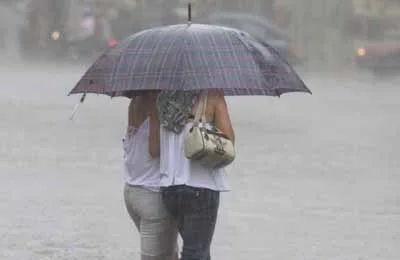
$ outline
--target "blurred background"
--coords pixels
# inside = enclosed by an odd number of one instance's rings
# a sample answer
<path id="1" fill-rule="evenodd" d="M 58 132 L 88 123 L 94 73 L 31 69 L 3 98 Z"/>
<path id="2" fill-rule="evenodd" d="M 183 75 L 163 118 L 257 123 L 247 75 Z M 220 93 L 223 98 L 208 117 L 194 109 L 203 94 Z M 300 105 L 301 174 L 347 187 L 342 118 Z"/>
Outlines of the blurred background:
<path id="1" fill-rule="evenodd" d="M 289 61 L 312 91 L 314 95 L 285 95 L 280 98 L 254 97 L 226 97 L 237 138 L 238 157 L 228 171 L 232 192 L 223 193 L 219 220 L 212 249 L 216 259 L 373 260 L 400 260 L 400 116 L 400 78 L 397 74 L 400 68 L 400 0 L 193 0 L 193 22 L 211 23 L 243 29 L 263 43 L 271 45 Z M 0 213 L 0 260 L 100 260 L 139 259 L 140 241 L 125 209 L 122 195 L 123 169 L 121 139 L 126 130 L 128 99 L 88 95 L 75 120 L 68 120 L 80 96 L 66 96 L 94 59 L 103 51 L 114 46 L 125 37 L 144 28 L 187 21 L 187 1 L 171 0 L 91 0 L 0 0 Z"/>
<path id="2" fill-rule="evenodd" d="M 400 16 L 400 1 L 395 0 L 222 0 L 192 0 L 194 21 L 228 26 L 245 30 L 260 40 L 273 46 L 285 56 L 289 62 L 313 69 L 322 69 L 339 71 L 354 68 L 365 69 L 377 74 L 382 74 L 397 67 L 400 62 L 399 26 Z M 148 27 L 185 22 L 187 18 L 187 1 L 172 0 L 18 0 L 0 0 L 0 51 L 4 57 L 22 61 L 49 60 L 53 59 L 67 61 L 85 60 L 92 61 L 102 50 L 113 46 L 126 36 Z"/>

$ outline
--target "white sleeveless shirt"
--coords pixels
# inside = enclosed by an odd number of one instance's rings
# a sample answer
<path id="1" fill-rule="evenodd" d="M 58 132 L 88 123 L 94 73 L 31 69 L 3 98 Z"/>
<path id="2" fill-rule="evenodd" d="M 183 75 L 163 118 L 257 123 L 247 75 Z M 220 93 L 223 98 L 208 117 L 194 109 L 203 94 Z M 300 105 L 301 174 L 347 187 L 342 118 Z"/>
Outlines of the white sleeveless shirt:
<path id="1" fill-rule="evenodd" d="M 129 185 L 136 186 L 140 186 L 155 191 L 159 191 L 160 185 L 160 162 L 159 158 L 154 158 L 150 155 L 149 148 L 149 135 L 150 127 L 149 118 L 148 118 L 135 130 L 129 127 L 123 139 L 124 163 L 125 180 Z"/>
<path id="2" fill-rule="evenodd" d="M 184 139 L 186 134 L 192 126 L 192 122 L 188 122 L 182 132 L 178 134 L 160 127 L 160 161 L 161 183 L 161 187 L 165 187 L 177 185 L 184 185 L 201 188 L 205 188 L 218 191 L 229 191 L 230 189 L 226 179 L 226 173 L 224 168 L 214 169 L 210 169 L 203 166 L 199 163 L 186 158 L 184 152 Z"/>

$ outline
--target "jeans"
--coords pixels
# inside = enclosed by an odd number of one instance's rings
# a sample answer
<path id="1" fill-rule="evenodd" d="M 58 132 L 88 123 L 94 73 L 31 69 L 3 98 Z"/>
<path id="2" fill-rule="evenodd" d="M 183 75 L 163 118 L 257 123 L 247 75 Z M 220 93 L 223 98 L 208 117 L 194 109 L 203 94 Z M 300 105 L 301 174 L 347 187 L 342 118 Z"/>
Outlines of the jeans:
<path id="1" fill-rule="evenodd" d="M 162 197 L 166 208 L 177 223 L 178 229 L 183 241 L 181 260 L 210 260 L 210 247 L 215 228 L 219 205 L 219 193 L 220 192 L 202 188 L 197 188 L 184 185 L 179 185 L 167 187 L 162 189 Z"/>

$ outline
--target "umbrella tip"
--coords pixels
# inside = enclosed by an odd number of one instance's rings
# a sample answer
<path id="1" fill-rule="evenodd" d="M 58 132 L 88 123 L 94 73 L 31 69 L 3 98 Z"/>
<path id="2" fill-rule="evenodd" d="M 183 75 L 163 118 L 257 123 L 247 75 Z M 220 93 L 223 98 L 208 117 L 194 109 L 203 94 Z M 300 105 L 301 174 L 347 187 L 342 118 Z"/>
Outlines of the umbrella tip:
<path id="1" fill-rule="evenodd" d="M 191 2 L 189 2 L 188 5 L 188 22 L 191 23 L 192 21 L 192 13 L 191 10 L 192 12 L 191 8 L 192 10 L 191 6 Z"/>

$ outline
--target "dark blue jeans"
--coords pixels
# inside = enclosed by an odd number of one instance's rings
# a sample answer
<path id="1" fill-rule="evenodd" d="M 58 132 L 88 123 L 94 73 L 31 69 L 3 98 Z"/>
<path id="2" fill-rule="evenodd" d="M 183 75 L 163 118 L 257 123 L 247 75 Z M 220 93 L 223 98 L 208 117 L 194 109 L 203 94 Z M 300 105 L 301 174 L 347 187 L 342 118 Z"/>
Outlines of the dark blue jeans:
<path id="1" fill-rule="evenodd" d="M 219 192 L 207 189 L 191 187 L 183 185 L 180 185 L 163 188 L 162 193 L 163 201 L 166 207 L 169 212 L 177 222 L 178 228 L 183 241 L 181 260 L 210 260 L 210 247 L 215 228 L 218 213 L 219 203 Z"/>

